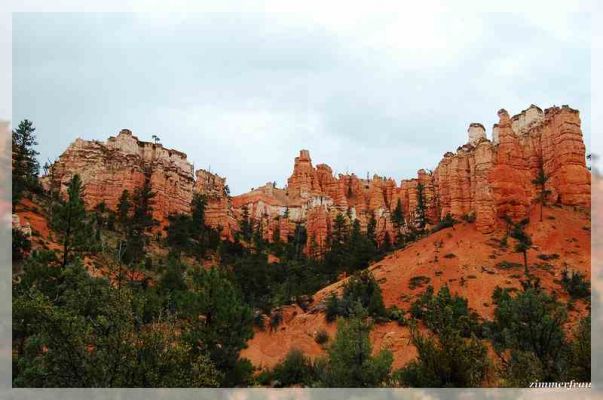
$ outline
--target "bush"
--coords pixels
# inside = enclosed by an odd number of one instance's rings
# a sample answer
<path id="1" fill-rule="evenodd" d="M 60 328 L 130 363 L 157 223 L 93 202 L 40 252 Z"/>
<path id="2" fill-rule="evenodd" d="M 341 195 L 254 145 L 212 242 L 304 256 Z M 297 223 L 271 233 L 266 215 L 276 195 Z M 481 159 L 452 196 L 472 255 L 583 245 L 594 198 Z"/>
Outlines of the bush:
<path id="1" fill-rule="evenodd" d="M 294 385 L 299 385 L 308 386 L 316 380 L 315 372 L 311 361 L 300 349 L 293 349 L 288 352 L 284 360 L 275 366 L 273 372 L 273 377 L 278 383 L 275 382 L 277 386 L 288 387 Z"/>
<path id="2" fill-rule="evenodd" d="M 411 314 L 414 318 L 421 319 L 429 329 L 439 334 L 451 331 L 458 331 L 463 337 L 469 337 L 473 334 L 481 337 L 482 331 L 476 312 L 471 312 L 468 306 L 467 299 L 456 295 L 451 295 L 448 287 L 444 286 L 440 289 L 437 295 L 434 295 L 433 286 L 429 286 L 425 292 L 411 306 Z"/>
<path id="3" fill-rule="evenodd" d="M 254 315 L 254 327 L 255 325 L 258 329 L 263 330 L 265 329 L 264 314 L 263 315 L 260 311 L 256 311 Z"/>
<path id="4" fill-rule="evenodd" d="M 388 309 L 388 316 L 391 321 L 395 321 L 401 326 L 402 326 L 406 325 L 406 321 L 405 314 L 404 310 L 399 309 L 398 307 L 394 305 Z"/>
<path id="5" fill-rule="evenodd" d="M 357 306 L 353 313 L 353 317 L 347 320 L 339 320 L 336 336 L 328 351 L 329 358 L 322 372 L 321 384 L 330 387 L 377 387 L 383 385 L 389 374 L 393 358 L 391 352 L 387 350 L 380 351 L 376 356 L 372 356 L 372 347 L 369 339 L 370 325 L 365 322 L 366 312 Z"/>
<path id="6" fill-rule="evenodd" d="M 328 322 L 334 321 L 337 316 L 350 317 L 353 313 L 354 308 L 359 304 L 362 308 L 367 310 L 368 314 L 378 320 L 383 320 L 386 316 L 386 310 L 383 301 L 381 290 L 373 275 L 366 271 L 355 274 L 344 284 L 342 298 L 340 299 L 333 293 L 326 299 L 326 318 Z"/>
<path id="7" fill-rule="evenodd" d="M 12 256 L 13 262 L 21 261 L 28 255 L 31 250 L 31 241 L 27 237 L 21 230 L 12 228 Z"/>
<path id="8" fill-rule="evenodd" d="M 276 311 L 271 314 L 270 321 L 270 326 L 272 331 L 275 331 L 280 324 L 281 324 L 283 320 L 283 316 L 281 312 L 280 311 Z"/>
<path id="9" fill-rule="evenodd" d="M 539 254 L 538 257 L 539 258 L 542 260 L 546 261 L 559 259 L 559 254 Z"/>
<path id="10" fill-rule="evenodd" d="M 430 282 L 430 278 L 425 276 L 415 276 L 410 279 L 408 287 L 412 290 L 416 289 L 417 287 L 421 287 Z"/>
<path id="11" fill-rule="evenodd" d="M 457 224 L 457 222 L 450 213 L 447 213 L 444 218 L 443 217 L 433 229 L 432 227 L 432 233 L 434 233 L 441 230 L 446 228 L 453 227 L 456 222 Z"/>
<path id="12" fill-rule="evenodd" d="M 508 289 L 497 289 L 493 294 L 493 300 L 497 307 L 494 314 L 494 318 L 488 329 L 494 348 L 503 361 L 503 375 L 507 380 L 507 384 L 511 386 L 523 386 L 537 379 L 543 381 L 560 381 L 566 379 L 568 345 L 565 338 L 563 326 L 567 320 L 567 313 L 564 306 L 538 288 L 528 287 L 512 298 Z"/>
<path id="13" fill-rule="evenodd" d="M 476 217 L 475 213 L 471 212 L 466 214 L 465 214 L 461 217 L 464 221 L 468 223 L 472 223 L 475 222 L 476 218 Z"/>
<path id="14" fill-rule="evenodd" d="M 326 302 L 326 306 L 325 317 L 328 322 L 333 322 L 341 313 L 340 307 L 340 303 L 339 299 L 335 293 L 331 293 Z"/>
<path id="15" fill-rule="evenodd" d="M 325 329 L 321 329 L 316 333 L 315 338 L 315 342 L 318 344 L 322 345 L 328 342 L 329 340 L 329 336 Z"/>
<path id="16" fill-rule="evenodd" d="M 516 263 L 507 261 L 503 261 L 496 264 L 497 269 L 498 268 L 508 270 L 508 269 L 521 268 L 523 267 L 523 265 L 519 263 Z"/>
<path id="17" fill-rule="evenodd" d="M 561 283 L 564 288 L 573 299 L 587 298 L 590 297 L 590 282 L 585 279 L 584 275 L 576 271 L 571 273 L 565 268 L 562 272 L 562 276 Z"/>
<path id="18" fill-rule="evenodd" d="M 413 387 L 476 387 L 485 379 L 489 366 L 486 347 L 474 337 L 468 340 L 461 337 L 458 332 L 441 335 L 437 337 L 423 337 L 413 328 L 412 341 L 418 352 L 418 357 L 415 361 L 411 361 L 407 366 L 395 372 L 394 377 L 401 385 Z"/>

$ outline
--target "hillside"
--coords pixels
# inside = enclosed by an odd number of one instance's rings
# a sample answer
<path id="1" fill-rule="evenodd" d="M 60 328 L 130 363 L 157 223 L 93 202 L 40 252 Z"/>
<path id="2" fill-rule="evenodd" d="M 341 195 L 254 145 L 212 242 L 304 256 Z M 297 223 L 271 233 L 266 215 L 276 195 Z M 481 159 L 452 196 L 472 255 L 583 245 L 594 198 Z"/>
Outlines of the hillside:
<path id="1" fill-rule="evenodd" d="M 453 292 L 467 298 L 470 306 L 484 319 L 491 319 L 494 311 L 491 296 L 495 287 L 510 288 L 522 288 L 518 279 L 523 278 L 523 255 L 513 252 L 512 243 L 506 248 L 501 248 L 500 239 L 505 235 L 502 229 L 487 235 L 480 233 L 473 224 L 463 222 L 422 239 L 396 252 L 373 264 L 369 268 L 380 285 L 386 307 L 395 305 L 407 311 L 415 298 L 424 291 L 426 284 L 411 290 L 408 285 L 412 279 L 420 276 L 427 277 L 436 290 L 446 284 Z M 538 222 L 538 213 L 535 209 L 530 216 L 532 222 L 527 229 L 534 242 L 533 249 L 528 252 L 531 273 L 541 279 L 542 285 L 546 290 L 557 294 L 563 302 L 568 302 L 568 296 L 556 281 L 565 267 L 590 275 L 590 215 L 570 208 L 551 207 L 545 209 L 543 222 Z M 339 291 L 345 279 L 321 290 L 314 295 L 314 308 L 306 312 L 297 306 L 284 307 L 284 320 L 276 332 L 258 330 L 241 355 L 250 359 L 256 366 L 271 367 L 283 359 L 289 350 L 297 348 L 314 357 L 324 354 L 324 350 L 313 340 L 317 331 L 324 329 L 333 337 L 336 331 L 336 323 L 326 323 L 323 312 L 318 311 L 316 306 L 332 292 Z M 383 346 L 390 348 L 394 355 L 394 368 L 401 367 L 416 356 L 416 351 L 410 342 L 409 328 L 390 323 L 377 324 L 370 335 L 376 353 Z M 587 314 L 585 303 L 577 301 L 565 328 L 569 332 L 578 320 Z M 499 265 L 505 261 L 518 264 L 506 270 Z M 435 244 L 441 241 L 441 247 L 437 250 Z M 545 261 L 537 256 L 553 258 Z"/>

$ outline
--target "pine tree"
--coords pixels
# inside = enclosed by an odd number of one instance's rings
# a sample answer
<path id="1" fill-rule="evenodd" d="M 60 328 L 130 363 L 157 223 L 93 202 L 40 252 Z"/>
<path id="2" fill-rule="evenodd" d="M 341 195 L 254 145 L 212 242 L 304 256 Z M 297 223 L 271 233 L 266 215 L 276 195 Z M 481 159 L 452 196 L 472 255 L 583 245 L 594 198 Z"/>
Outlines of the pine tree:
<path id="1" fill-rule="evenodd" d="M 13 208 L 22 196 L 24 191 L 35 187 L 37 183 L 37 177 L 39 173 L 39 164 L 35 157 L 39 154 L 33 147 L 37 145 L 35 134 L 35 129 L 31 121 L 25 119 L 19 123 L 17 130 L 12 131 L 12 178 Z"/>
<path id="2" fill-rule="evenodd" d="M 207 204 L 207 200 L 206 196 L 196 193 L 193 197 L 191 205 L 192 212 L 191 229 L 191 236 L 197 243 L 197 250 L 196 252 L 200 258 L 204 256 L 208 246 L 210 246 L 210 233 L 207 226 L 205 224 L 205 212 Z"/>
<path id="3" fill-rule="evenodd" d="M 129 217 L 130 210 L 132 205 L 130 199 L 130 194 L 128 190 L 123 190 L 118 203 L 117 207 L 118 217 L 118 221 L 124 226 L 126 225 Z"/>
<path id="4" fill-rule="evenodd" d="M 153 199 L 156 195 L 151 189 L 150 181 L 147 179 L 141 188 L 136 189 L 132 201 L 133 211 L 132 216 L 128 221 L 128 226 L 126 232 L 126 247 L 124 255 L 124 261 L 129 264 L 139 261 L 144 257 L 144 249 L 147 242 L 146 234 L 151 228 L 157 224 L 157 221 L 153 219 L 152 212 Z"/>
<path id="5" fill-rule="evenodd" d="M 359 305 L 355 310 L 353 318 L 347 319 L 339 319 L 337 333 L 333 342 L 328 351 L 329 358 L 323 383 L 329 387 L 377 387 L 383 385 L 390 371 L 393 358 L 390 350 L 383 350 L 376 355 L 372 357 L 372 348 L 369 338 L 370 326 L 365 321 L 366 313 Z"/>
<path id="6" fill-rule="evenodd" d="M 243 239 L 250 240 L 252 236 L 253 228 L 251 223 L 250 218 L 249 210 L 247 205 L 243 205 L 242 210 L 242 216 L 240 221 L 239 226 Z"/>
<path id="7" fill-rule="evenodd" d="M 525 271 L 526 275 L 529 273 L 528 268 L 527 251 L 531 248 L 532 244 L 532 240 L 530 236 L 525 232 L 524 228 L 529 222 L 528 218 L 514 224 L 510 232 L 510 236 L 516 240 L 515 251 L 519 253 L 523 253 Z"/>
<path id="8" fill-rule="evenodd" d="M 422 183 L 418 183 L 417 188 L 417 199 L 416 214 L 416 218 L 415 222 L 418 229 L 422 231 L 425 227 L 428 222 L 426 214 L 426 202 L 424 190 L 424 186 Z"/>
<path id="9" fill-rule="evenodd" d="M 376 247 L 377 245 L 376 230 L 377 222 L 373 213 L 371 213 L 367 225 L 367 237 Z"/>
<path id="10" fill-rule="evenodd" d="M 404 218 L 404 213 L 401 201 L 399 198 L 396 205 L 391 217 L 393 225 L 398 229 L 399 229 L 404 226 L 405 223 Z"/>
<path id="11" fill-rule="evenodd" d="M 88 219 L 82 197 L 82 188 L 80 176 L 76 174 L 71 180 L 68 189 L 68 199 L 65 201 L 59 201 L 55 207 L 52 223 L 53 229 L 59 233 L 61 237 L 63 246 L 63 260 L 62 264 L 64 268 L 70 259 L 71 253 L 87 249 L 91 243 L 91 239 L 94 237 L 93 232 L 92 225 Z"/>
<path id="12" fill-rule="evenodd" d="M 538 191 L 538 201 L 540 204 L 540 222 L 544 221 L 543 220 L 543 208 L 546 204 L 546 200 L 551 191 L 546 189 L 546 183 L 549 179 L 549 176 L 545 174 L 544 168 L 541 164 L 537 176 L 531 182 L 537 187 Z"/>
<path id="13" fill-rule="evenodd" d="M 341 213 L 338 213 L 334 221 L 332 239 L 332 246 L 340 245 L 344 245 L 347 240 L 347 226 L 346 221 L 344 217 Z"/>

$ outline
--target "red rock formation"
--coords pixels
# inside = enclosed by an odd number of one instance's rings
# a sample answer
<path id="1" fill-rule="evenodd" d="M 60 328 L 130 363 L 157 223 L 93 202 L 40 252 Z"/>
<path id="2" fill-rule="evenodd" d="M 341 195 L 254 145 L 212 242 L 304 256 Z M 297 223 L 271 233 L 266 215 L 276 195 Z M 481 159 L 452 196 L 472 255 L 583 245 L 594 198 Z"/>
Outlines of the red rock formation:
<path id="1" fill-rule="evenodd" d="M 238 229 L 238 224 L 233 214 L 231 200 L 226 183 L 226 179 L 210 172 L 200 169 L 195 172 L 196 179 L 193 190 L 196 193 L 202 194 L 206 197 L 207 201 L 205 212 L 205 223 L 210 226 L 219 230 L 223 238 L 227 238 L 232 239 L 234 234 Z"/>
<path id="2" fill-rule="evenodd" d="M 390 217 L 399 200 L 403 207 L 407 226 L 412 227 L 415 223 L 418 200 L 418 185 L 422 184 L 428 220 L 432 225 L 448 213 L 458 218 L 467 214 L 475 214 L 477 230 L 486 233 L 493 231 L 501 217 L 508 215 L 516 219 L 525 217 L 536 204 L 538 189 L 532 182 L 541 168 L 549 178 L 545 188 L 550 191 L 549 202 L 586 208 L 590 207 L 590 173 L 586 167 L 579 113 L 566 106 L 550 108 L 544 111 L 533 105 L 511 118 L 505 110 L 499 110 L 499 122 L 493 126 L 492 141 L 486 139 L 484 127 L 478 123 L 469 124 L 468 143 L 445 155 L 433 172 L 419 170 L 416 178 L 401 181 L 399 187 L 393 179 L 374 176 L 363 180 L 352 174 L 334 176 L 331 168 L 323 163 L 314 167 L 308 150 L 301 150 L 295 161 L 287 187 L 280 189 L 269 183 L 252 191 L 230 199 L 226 192 L 225 179 L 203 170 L 196 171 L 196 182 L 185 154 L 154 144 L 140 141 L 126 130 L 105 142 L 76 140 L 52 167 L 44 182 L 64 194 L 72 174 L 79 173 L 84 184 L 84 199 L 90 208 L 103 201 L 111 208 L 115 208 L 122 191 L 126 188 L 132 192 L 148 179 L 157 195 L 155 202 L 155 217 L 163 222 L 168 214 L 189 211 L 193 192 L 204 193 L 208 199 L 206 220 L 209 225 L 221 228 L 223 237 L 233 238 L 244 206 L 257 227 L 260 223 L 266 239 L 273 240 L 276 230 L 285 242 L 297 223 L 305 223 L 308 235 L 306 252 L 324 251 L 332 222 L 338 213 L 349 215 L 352 220 L 357 218 L 364 230 L 372 216 L 377 220 L 377 239 L 382 241 L 387 231 L 391 239 L 397 236 Z"/>
<path id="3" fill-rule="evenodd" d="M 111 137 L 105 142 L 78 139 L 73 143 L 68 148 L 51 167 L 47 176 L 42 178 L 43 184 L 49 189 L 57 190 L 61 195 L 66 195 L 68 184 L 74 174 L 79 174 L 83 184 L 83 197 L 87 207 L 91 208 L 104 201 L 108 208 L 115 210 L 123 190 L 127 190 L 132 194 L 148 179 L 152 189 L 157 194 L 153 200 L 153 217 L 162 223 L 166 223 L 168 214 L 189 213 L 194 190 L 208 196 L 208 205 L 206 216 L 208 224 L 215 227 L 220 226 L 224 228 L 223 236 L 231 237 L 236 222 L 229 211 L 228 197 L 225 191 L 225 182 L 223 178 L 202 170 L 197 171 L 197 182 L 195 183 L 192 166 L 187 160 L 186 154 L 175 150 L 165 148 L 160 144 L 141 141 L 128 130 L 123 130 L 115 137 Z"/>
<path id="4" fill-rule="evenodd" d="M 169 214 L 187 212 L 190 208 L 192 196 L 193 178 L 192 166 L 186 159 L 186 155 L 178 151 L 164 148 L 161 144 L 157 144 L 139 141 L 129 130 L 123 130 L 115 137 L 110 137 L 106 143 L 98 141 L 88 141 L 77 138 L 52 166 L 48 175 L 44 179 L 47 186 L 59 191 L 62 195 L 66 194 L 68 184 L 74 174 L 79 174 L 82 180 L 84 189 L 83 197 L 87 206 L 91 208 L 104 201 L 110 209 L 115 209 L 124 189 L 132 193 L 143 185 L 145 179 L 149 179 L 152 189 L 155 193 L 153 217 L 163 223 Z"/>
<path id="5" fill-rule="evenodd" d="M 544 111 L 533 105 L 511 119 L 505 110 L 499 110 L 499 123 L 494 126 L 492 141 L 487 140 L 483 124 L 471 123 L 468 130 L 468 143 L 458 148 L 456 153 L 448 152 L 433 172 L 419 170 L 417 178 L 402 181 L 398 187 L 393 180 L 374 176 L 371 180 L 359 179 L 355 174 L 334 176 L 330 167 L 324 163 L 313 167 L 309 152 L 303 149 L 296 158 L 292 174 L 288 181 L 288 187 L 280 192 L 264 187 L 234 198 L 235 209 L 245 203 L 252 212 L 252 217 L 282 215 L 287 208 L 295 221 L 306 222 L 309 248 L 312 239 L 319 248 L 324 248 L 333 217 L 340 211 L 359 219 L 364 230 L 372 214 L 376 217 L 378 239 L 382 240 L 386 232 L 393 238 L 396 234 L 391 222 L 391 214 L 399 199 L 403 206 L 406 223 L 412 227 L 416 216 L 418 184 L 423 184 L 428 219 L 432 225 L 448 213 L 457 218 L 470 214 L 475 215 L 477 230 L 486 233 L 493 231 L 504 214 L 516 219 L 526 217 L 537 200 L 538 189 L 532 182 L 541 166 L 550 178 L 545 188 L 552 193 L 547 200 L 563 205 L 590 207 L 590 173 L 585 166 L 585 148 L 583 143 L 578 112 L 566 106 L 550 108 Z"/>

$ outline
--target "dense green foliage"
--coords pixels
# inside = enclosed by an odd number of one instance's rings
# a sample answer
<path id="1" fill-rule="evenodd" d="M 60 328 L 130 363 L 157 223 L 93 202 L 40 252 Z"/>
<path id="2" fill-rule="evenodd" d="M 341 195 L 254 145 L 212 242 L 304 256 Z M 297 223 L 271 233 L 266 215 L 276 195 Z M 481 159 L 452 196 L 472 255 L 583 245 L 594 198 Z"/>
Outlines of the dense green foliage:
<path id="1" fill-rule="evenodd" d="M 194 351 L 189 343 L 179 340 L 176 332 L 186 333 L 195 329 L 195 322 L 188 323 L 168 316 L 154 320 L 151 324 L 141 325 L 140 309 L 142 300 L 129 288 L 113 288 L 106 279 L 92 278 L 77 260 L 63 268 L 51 253 L 35 255 L 25 267 L 21 282 L 14 287 L 13 310 L 13 350 L 15 354 L 13 365 L 13 384 L 18 387 L 145 387 L 218 386 L 223 375 L 213 364 L 206 351 Z"/>
<path id="2" fill-rule="evenodd" d="M 21 261 L 24 259 L 31 249 L 31 242 L 29 239 L 21 230 L 13 228 L 12 231 L 12 257 L 13 263 Z"/>
<path id="3" fill-rule="evenodd" d="M 562 274 L 561 283 L 564 288 L 573 299 L 588 298 L 590 297 L 590 283 L 581 272 L 573 271 L 571 274 L 567 269 L 563 269 Z"/>
<path id="4" fill-rule="evenodd" d="M 322 374 L 322 385 L 329 387 L 376 387 L 384 385 L 389 375 L 393 358 L 392 353 L 388 350 L 381 350 L 376 356 L 372 356 L 372 346 L 369 339 L 369 334 L 371 327 L 366 321 L 365 311 L 360 307 L 355 307 L 353 316 L 348 319 L 339 319 L 337 333 L 328 350 L 328 358 Z"/>
<path id="5" fill-rule="evenodd" d="M 568 342 L 562 328 L 567 319 L 566 307 L 537 287 L 527 287 L 513 298 L 507 289 L 496 290 L 492 298 L 497 306 L 494 319 L 489 329 L 494 348 L 498 352 L 503 364 L 502 374 L 508 386 L 524 386 L 533 381 L 564 381 L 590 375 L 590 363 L 586 364 L 584 360 L 584 351 L 587 341 L 590 346 L 590 338 L 584 327 L 572 344 Z M 573 347 L 579 349 L 574 357 L 571 351 Z"/>
<path id="6" fill-rule="evenodd" d="M 464 337 L 470 337 L 472 334 L 481 336 L 481 329 L 477 314 L 468 308 L 467 299 L 456 295 L 451 295 L 448 286 L 443 286 L 436 295 L 434 295 L 433 286 L 428 286 L 424 293 L 412 304 L 410 311 L 412 317 L 422 320 L 429 329 L 438 334 L 446 333 L 447 330 L 453 330 L 457 331 Z"/>
<path id="7" fill-rule="evenodd" d="M 486 347 L 474 335 L 469 339 L 463 338 L 458 330 L 451 329 L 442 334 L 431 336 L 422 336 L 415 327 L 412 331 L 412 342 L 418 352 L 418 358 L 394 374 L 396 380 L 403 386 L 418 387 L 478 387 L 486 377 L 489 367 Z"/>
<path id="8" fill-rule="evenodd" d="M 203 195 L 195 194 L 192 201 L 191 208 L 191 214 L 180 214 L 169 216 L 169 224 L 166 229 L 167 236 L 166 240 L 168 245 L 179 256 L 183 253 L 187 255 L 194 256 L 199 262 L 203 259 L 208 250 L 216 250 L 220 241 L 219 233 L 215 230 L 205 225 L 204 221 L 205 209 L 207 201 Z"/>
<path id="9" fill-rule="evenodd" d="M 51 226 L 60 236 L 63 247 L 63 268 L 76 255 L 81 252 L 89 249 L 93 246 L 95 237 L 93 229 L 93 225 L 89 215 L 87 214 L 82 196 L 82 186 L 80 177 L 76 174 L 72 178 L 69 184 L 67 195 L 67 200 L 57 200 L 52 215 Z"/>
<path id="10" fill-rule="evenodd" d="M 328 297 L 326 307 L 326 315 L 327 321 L 334 321 L 337 316 L 349 317 L 353 314 L 355 309 L 359 306 L 366 310 L 369 315 L 379 320 L 384 320 L 387 314 L 384 305 L 381 290 L 378 284 L 371 273 L 363 271 L 354 275 L 344 284 L 342 296 L 340 299 L 333 293 Z"/>
<path id="11" fill-rule="evenodd" d="M 31 121 L 26 119 L 20 122 L 16 130 L 12 131 L 12 192 L 13 210 L 17 203 L 21 198 L 25 191 L 30 190 L 38 191 L 39 186 L 37 179 L 39 171 L 39 164 L 36 157 L 39 153 L 34 148 L 37 144 L 35 133 L 35 129 Z"/>

